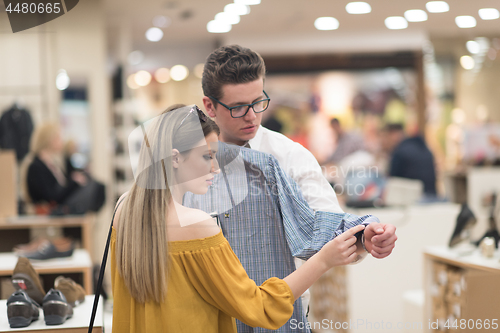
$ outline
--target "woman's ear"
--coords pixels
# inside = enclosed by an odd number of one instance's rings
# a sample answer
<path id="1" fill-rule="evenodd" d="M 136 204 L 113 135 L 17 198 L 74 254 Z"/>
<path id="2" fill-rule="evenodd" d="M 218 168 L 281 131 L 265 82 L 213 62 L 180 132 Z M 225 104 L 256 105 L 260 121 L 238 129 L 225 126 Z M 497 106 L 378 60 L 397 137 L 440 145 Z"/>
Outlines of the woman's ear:
<path id="1" fill-rule="evenodd" d="M 176 169 L 179 167 L 179 163 L 181 158 L 180 152 L 176 149 L 172 149 L 172 166 L 175 170 Z"/>

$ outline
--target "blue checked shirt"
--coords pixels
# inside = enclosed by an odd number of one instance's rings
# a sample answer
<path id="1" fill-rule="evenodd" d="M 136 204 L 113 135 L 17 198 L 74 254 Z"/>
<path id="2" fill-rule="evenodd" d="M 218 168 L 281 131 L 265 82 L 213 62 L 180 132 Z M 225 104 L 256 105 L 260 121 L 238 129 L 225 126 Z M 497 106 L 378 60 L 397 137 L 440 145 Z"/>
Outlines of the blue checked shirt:
<path id="1" fill-rule="evenodd" d="M 306 260 L 321 249 L 326 243 L 350 228 L 359 224 L 366 224 L 379 221 L 376 217 L 369 215 L 360 217 L 346 213 L 338 213 L 314 211 L 309 207 L 296 183 L 282 171 L 277 161 L 272 155 L 237 146 L 220 143 L 217 158 L 221 171 L 214 179 L 213 184 L 205 195 L 195 195 L 188 192 L 184 198 L 184 205 L 203 210 L 208 213 L 216 212 L 222 231 L 251 279 L 259 285 L 271 277 L 285 278 L 295 270 L 294 256 Z M 237 320 L 238 333 L 291 332 L 310 332 L 308 328 L 298 329 L 307 323 L 300 297 L 295 303 L 293 315 L 287 323 L 279 329 L 274 331 L 261 328 L 252 328 Z"/>

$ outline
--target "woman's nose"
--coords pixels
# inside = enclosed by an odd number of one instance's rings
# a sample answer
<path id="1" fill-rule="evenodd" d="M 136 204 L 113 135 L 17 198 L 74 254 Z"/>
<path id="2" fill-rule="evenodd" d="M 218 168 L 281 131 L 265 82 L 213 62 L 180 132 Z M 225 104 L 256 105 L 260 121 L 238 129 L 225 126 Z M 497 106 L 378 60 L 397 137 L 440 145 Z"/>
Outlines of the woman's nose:
<path id="1" fill-rule="evenodd" d="M 216 174 L 220 173 L 220 169 L 216 158 L 214 158 L 212 159 L 211 168 L 211 172 L 215 174 Z"/>

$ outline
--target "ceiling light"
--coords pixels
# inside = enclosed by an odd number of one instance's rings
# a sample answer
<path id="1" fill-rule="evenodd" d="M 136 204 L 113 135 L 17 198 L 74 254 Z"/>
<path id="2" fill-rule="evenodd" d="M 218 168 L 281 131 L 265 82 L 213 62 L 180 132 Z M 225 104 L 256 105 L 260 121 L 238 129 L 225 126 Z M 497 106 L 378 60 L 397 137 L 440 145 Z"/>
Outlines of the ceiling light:
<path id="1" fill-rule="evenodd" d="M 135 81 L 135 74 L 132 74 L 128 76 L 127 81 L 127 85 L 130 89 L 134 89 L 134 90 L 139 88 L 140 87 Z"/>
<path id="2" fill-rule="evenodd" d="M 439 13 L 448 12 L 450 8 L 449 7 L 448 3 L 444 1 L 430 1 L 426 3 L 426 9 L 431 13 Z"/>
<path id="3" fill-rule="evenodd" d="M 159 69 L 155 71 L 154 76 L 156 81 L 160 83 L 165 83 L 169 81 L 170 79 L 170 73 L 169 69 L 165 68 L 159 68 Z"/>
<path id="4" fill-rule="evenodd" d="M 339 21 L 336 19 L 332 17 L 320 17 L 315 20 L 314 25 L 318 30 L 334 30 L 338 29 L 339 25 Z"/>
<path id="5" fill-rule="evenodd" d="M 407 10 L 404 14 L 405 19 L 409 22 L 420 22 L 427 21 L 428 17 L 427 13 L 423 10 L 418 9 L 414 9 L 412 10 Z"/>
<path id="6" fill-rule="evenodd" d="M 194 75 L 199 78 L 201 79 L 203 74 L 204 66 L 204 64 L 202 63 L 198 63 L 194 68 Z"/>
<path id="7" fill-rule="evenodd" d="M 385 24 L 388 29 L 395 30 L 404 29 L 408 27 L 408 23 L 404 17 L 398 16 L 392 16 L 385 19 Z"/>
<path id="8" fill-rule="evenodd" d="M 226 33 L 230 31 L 232 27 L 231 24 L 227 24 L 227 23 L 216 20 L 213 20 L 207 23 L 207 31 L 211 33 Z"/>
<path id="9" fill-rule="evenodd" d="M 247 5 L 246 5 L 239 3 L 230 3 L 224 7 L 224 12 L 237 15 L 246 15 L 250 13 L 250 7 Z"/>
<path id="10" fill-rule="evenodd" d="M 151 81 L 152 76 L 151 75 L 149 72 L 142 70 L 136 73 L 134 77 L 135 83 L 140 86 L 147 86 Z"/>
<path id="11" fill-rule="evenodd" d="M 497 9 L 493 8 L 484 8 L 479 10 L 479 16 L 484 20 L 492 20 L 500 18 L 500 13 Z"/>
<path id="12" fill-rule="evenodd" d="M 261 3 L 261 0 L 234 0 L 234 3 L 238 4 L 249 5 L 257 5 Z"/>
<path id="13" fill-rule="evenodd" d="M 467 50 L 472 54 L 478 54 L 480 51 L 480 46 L 478 42 L 477 41 L 469 40 L 471 41 L 467 41 L 466 46 Z"/>
<path id="14" fill-rule="evenodd" d="M 371 7 L 368 3 L 364 2 L 351 2 L 346 5 L 346 11 L 350 14 L 366 14 L 371 12 Z"/>
<path id="15" fill-rule="evenodd" d="M 455 19 L 455 21 L 458 27 L 461 28 L 472 28 L 476 26 L 476 20 L 474 17 L 466 15 L 462 16 L 457 16 Z"/>
<path id="16" fill-rule="evenodd" d="M 160 41 L 163 37 L 163 31 L 160 29 L 156 27 L 154 27 L 149 29 L 148 29 L 146 33 L 146 37 L 149 41 L 156 42 Z"/>
<path id="17" fill-rule="evenodd" d="M 144 59 L 144 53 L 138 50 L 137 50 L 130 53 L 129 54 L 127 58 L 130 65 L 137 65 L 143 61 Z"/>
<path id="18" fill-rule="evenodd" d="M 181 81 L 185 79 L 188 76 L 189 72 L 189 71 L 186 66 L 182 65 L 174 65 L 170 70 L 170 74 L 171 78 L 175 81 Z"/>
<path id="19" fill-rule="evenodd" d="M 62 69 L 61 70 L 60 69 L 56 78 L 56 85 L 57 89 L 62 91 L 68 88 L 70 83 L 70 79 L 68 75 L 67 74 L 66 70 Z"/>
<path id="20" fill-rule="evenodd" d="M 460 63 L 463 68 L 467 70 L 469 70 L 473 69 L 475 65 L 475 61 L 474 60 L 471 56 L 465 55 L 460 58 Z"/>
<path id="21" fill-rule="evenodd" d="M 156 27 L 161 28 L 165 28 L 169 26 L 171 22 L 171 19 L 168 17 L 160 15 L 156 16 L 155 16 L 153 20 L 153 25 Z"/>
<path id="22" fill-rule="evenodd" d="M 229 13 L 225 12 L 221 12 L 215 15 L 215 20 L 218 21 L 228 24 L 232 25 L 237 24 L 240 22 L 240 18 L 239 15 Z"/>

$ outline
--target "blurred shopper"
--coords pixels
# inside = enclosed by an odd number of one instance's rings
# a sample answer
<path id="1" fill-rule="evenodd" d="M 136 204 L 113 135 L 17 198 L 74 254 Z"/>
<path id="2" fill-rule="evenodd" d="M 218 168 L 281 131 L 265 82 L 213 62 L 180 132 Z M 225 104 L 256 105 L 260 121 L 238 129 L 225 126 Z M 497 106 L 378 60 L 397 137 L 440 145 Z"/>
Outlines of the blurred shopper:
<path id="1" fill-rule="evenodd" d="M 330 120 L 330 125 L 334 133 L 336 141 L 336 148 L 333 154 L 328 158 L 327 163 L 331 163 L 338 164 L 346 157 L 356 152 L 364 149 L 363 138 L 358 134 L 354 132 L 346 132 L 342 127 L 338 119 L 334 118 Z"/>
<path id="2" fill-rule="evenodd" d="M 82 172 L 76 171 L 66 174 L 61 166 L 63 162 L 62 153 L 64 149 L 59 126 L 53 123 L 45 123 L 35 130 L 31 143 L 31 151 L 24 163 L 27 167 L 24 176 L 25 200 L 43 208 L 37 213 L 66 214 L 81 214 L 90 210 L 97 211 L 102 205 L 104 201 L 104 186 L 92 180 L 90 176 Z"/>
<path id="3" fill-rule="evenodd" d="M 254 150 L 270 154 L 279 164 L 275 168 L 292 178 L 286 182 L 298 185 L 308 206 L 287 207 L 288 213 L 275 209 L 264 197 L 260 200 L 258 195 L 248 195 L 249 200 L 241 201 L 238 207 L 245 205 L 245 209 L 233 210 L 222 216 L 221 223 L 233 248 L 252 279 L 258 283 L 267 279 L 271 276 L 285 276 L 295 269 L 292 256 L 308 257 L 314 253 L 311 248 L 320 247 L 330 240 L 316 231 L 324 228 L 333 230 L 346 223 L 362 223 L 366 220 L 365 239 L 373 246 L 370 252 L 374 257 L 383 258 L 390 254 L 396 240 L 395 227 L 387 224 L 371 223 L 379 220 L 372 217 L 358 217 L 344 213 L 340 207 L 334 191 L 323 175 L 320 166 L 312 154 L 301 145 L 276 132 L 267 129 L 261 126 L 262 114 L 269 106 L 270 98 L 264 90 L 265 65 L 261 56 L 252 50 L 236 45 L 220 47 L 209 55 L 204 67 L 202 86 L 204 94 L 203 101 L 207 114 L 215 120 L 220 129 L 219 141 L 250 148 L 249 153 Z M 307 209 L 312 211 L 312 223 L 298 219 L 293 213 L 302 211 Z M 265 251 L 248 251 L 246 245 L 250 232 L 255 243 L 252 248 L 269 249 Z M 238 322 L 238 332 L 264 332 Z M 298 312 L 291 317 L 298 322 L 306 323 L 305 314 Z M 256 157 L 247 163 L 258 162 L 266 171 L 264 156 Z M 303 303 L 299 299 L 294 306 L 301 308 Z M 288 332 L 291 328 L 285 327 L 277 332 Z M 205 200 L 203 207 L 209 206 L 209 200 Z M 277 231 L 269 235 L 271 226 Z M 305 327 L 301 332 L 310 332 Z M 293 195 L 285 195 L 286 200 Z M 265 239 L 266 245 L 260 245 Z M 283 250 L 283 244 L 289 247 Z"/>
<path id="4" fill-rule="evenodd" d="M 433 154 L 428 148 L 424 140 L 421 136 L 410 137 L 406 137 L 402 124 L 388 124 L 382 131 L 382 136 L 381 140 L 382 148 L 390 155 L 390 159 L 388 171 L 389 176 L 420 180 L 423 182 L 425 195 L 431 198 L 436 196 L 436 174 Z"/>

